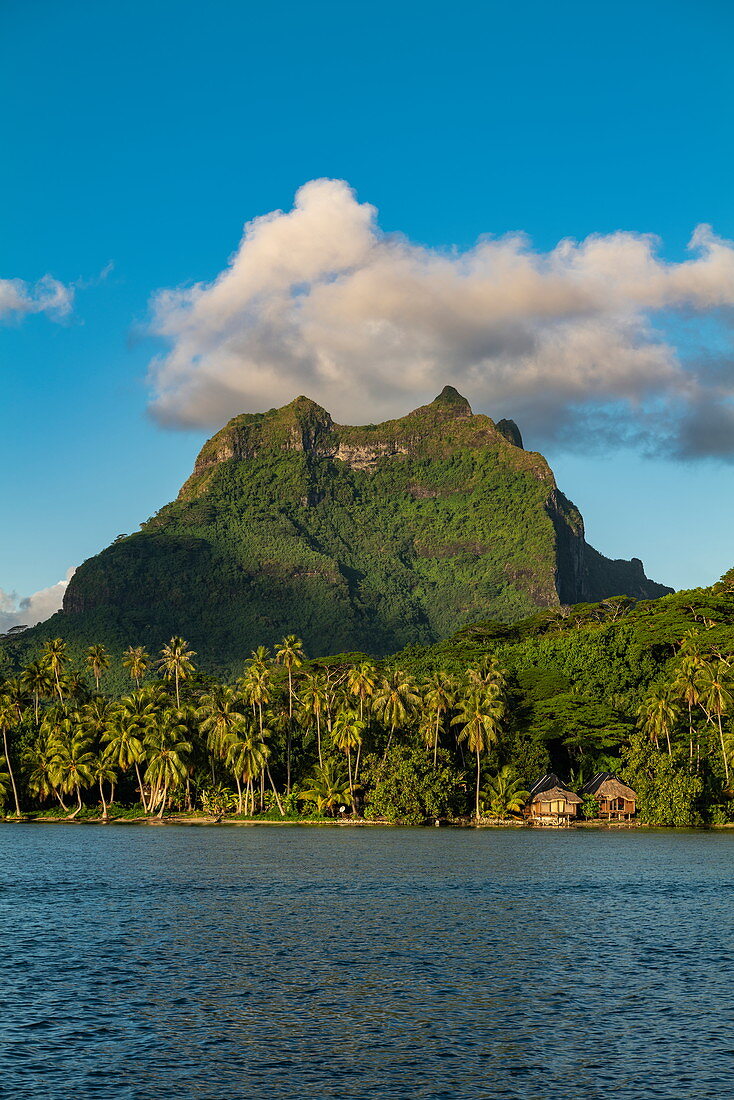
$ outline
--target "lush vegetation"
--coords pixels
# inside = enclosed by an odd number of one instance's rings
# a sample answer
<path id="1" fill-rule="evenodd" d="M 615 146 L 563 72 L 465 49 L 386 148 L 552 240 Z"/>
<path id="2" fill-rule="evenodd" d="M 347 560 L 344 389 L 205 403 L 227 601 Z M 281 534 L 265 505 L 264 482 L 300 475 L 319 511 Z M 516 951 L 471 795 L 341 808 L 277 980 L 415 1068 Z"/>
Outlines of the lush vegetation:
<path id="1" fill-rule="evenodd" d="M 358 650 L 380 657 L 410 644 L 429 644 L 482 617 L 514 622 L 562 599 L 594 598 L 616 592 L 659 595 L 666 590 L 645 580 L 640 563 L 609 562 L 585 545 L 580 514 L 556 489 L 552 473 L 543 457 L 514 445 L 485 416 L 473 416 L 465 400 L 449 389 L 427 407 L 387 424 L 357 428 L 335 426 L 326 412 L 304 398 L 266 414 L 237 417 L 206 444 L 178 500 L 79 568 L 68 589 L 64 613 L 0 646 L 17 670 L 39 657 L 43 644 L 61 635 L 78 662 L 92 643 L 103 644 L 117 658 L 107 683 L 122 691 L 121 654 L 130 643 L 156 651 L 174 634 L 186 635 L 206 672 L 231 681 L 241 670 L 242 656 L 261 643 L 272 646 L 286 633 L 297 632 L 313 655 Z"/>
<path id="2" fill-rule="evenodd" d="M 299 638 L 289 634 L 272 650 L 257 648 L 227 683 L 201 671 L 195 651 L 175 635 L 153 659 L 141 645 L 128 646 L 118 668 L 101 642 L 88 646 L 80 663 L 65 640 L 49 638 L 38 658 L 19 669 L 6 663 L 0 687 L 0 725 L 3 747 L 0 793 L 9 816 L 41 811 L 83 817 L 89 813 L 163 815 L 174 810 L 199 809 L 211 814 L 280 817 L 355 815 L 411 823 L 447 818 L 506 818 L 518 812 L 534 779 L 552 767 L 577 789 L 598 770 L 613 770 L 638 791 L 641 821 L 667 825 L 721 824 L 734 818 L 734 570 L 713 587 L 644 602 L 623 598 L 545 611 L 514 625 L 479 623 L 434 646 L 411 646 L 379 662 L 360 653 L 308 661 Z M 128 681 L 122 693 L 113 688 L 122 676 Z"/>

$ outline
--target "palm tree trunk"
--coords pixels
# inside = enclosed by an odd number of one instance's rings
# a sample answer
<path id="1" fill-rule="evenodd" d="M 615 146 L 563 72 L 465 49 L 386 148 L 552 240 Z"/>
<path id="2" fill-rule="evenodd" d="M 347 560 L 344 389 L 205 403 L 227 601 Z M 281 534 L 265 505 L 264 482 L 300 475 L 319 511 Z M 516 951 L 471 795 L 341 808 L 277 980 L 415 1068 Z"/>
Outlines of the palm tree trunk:
<path id="1" fill-rule="evenodd" d="M 135 760 L 135 767 L 138 784 L 139 793 L 142 806 L 144 812 L 147 812 L 147 806 L 143 788 L 143 784 L 139 769 L 138 762 Z"/>
<path id="2" fill-rule="evenodd" d="M 238 795 L 238 813 L 242 814 L 243 810 L 242 803 L 242 790 L 240 781 L 239 776 L 235 773 L 235 779 L 237 787 Z"/>
<path id="3" fill-rule="evenodd" d="M 437 752 L 441 711 L 439 709 L 437 712 L 434 741 L 434 745 L 433 764 L 435 770 L 437 766 Z"/>
<path id="4" fill-rule="evenodd" d="M 321 744 L 320 721 L 320 711 L 316 711 L 317 735 L 317 742 L 319 761 L 321 767 L 323 767 L 322 753 Z"/>
<path id="5" fill-rule="evenodd" d="M 354 812 L 354 791 L 351 761 L 351 749 L 348 749 L 347 753 L 349 782 L 350 796 L 352 812 Z"/>
<path id="6" fill-rule="evenodd" d="M 107 806 L 104 795 L 103 786 L 103 782 L 100 778 L 99 783 L 100 796 L 102 801 L 103 811 L 103 820 L 106 821 L 108 817 L 107 810 Z"/>
<path id="7" fill-rule="evenodd" d="M 721 710 L 717 711 L 718 726 L 721 746 L 722 754 L 725 770 L 726 783 L 728 789 L 729 781 L 729 772 L 728 763 L 724 741 L 721 717 L 722 717 Z"/>
<path id="8" fill-rule="evenodd" d="M 476 777 L 476 800 L 475 811 L 476 819 L 479 820 L 480 814 L 479 802 L 480 788 L 480 756 L 479 747 L 477 744 L 476 753 L 477 768 Z"/>
<path id="9" fill-rule="evenodd" d="M 269 767 L 266 766 L 267 775 L 271 785 L 276 801 L 277 805 L 282 817 L 286 816 L 285 815 L 282 804 L 278 795 Z"/>
<path id="10" fill-rule="evenodd" d="M 292 678 L 292 671 L 289 665 L 288 671 L 289 693 L 289 718 L 287 742 L 287 757 L 286 764 L 287 768 L 286 785 L 286 790 L 287 794 L 291 794 L 291 767 L 292 735 L 293 703 Z"/>
<path id="11" fill-rule="evenodd" d="M 4 751 L 6 763 L 11 781 L 16 809 L 16 817 L 20 818 L 21 814 L 16 784 L 14 775 L 9 756 L 7 737 L 7 729 L 3 725 L 3 731 Z"/>
<path id="12" fill-rule="evenodd" d="M 160 810 L 158 814 L 159 819 L 162 819 L 166 806 L 167 793 L 168 789 L 166 784 L 163 788 Z"/>
<path id="13" fill-rule="evenodd" d="M 357 755 L 355 763 L 354 778 L 355 786 L 358 781 L 358 777 L 361 754 L 362 745 L 362 741 L 360 740 L 357 750 Z"/>

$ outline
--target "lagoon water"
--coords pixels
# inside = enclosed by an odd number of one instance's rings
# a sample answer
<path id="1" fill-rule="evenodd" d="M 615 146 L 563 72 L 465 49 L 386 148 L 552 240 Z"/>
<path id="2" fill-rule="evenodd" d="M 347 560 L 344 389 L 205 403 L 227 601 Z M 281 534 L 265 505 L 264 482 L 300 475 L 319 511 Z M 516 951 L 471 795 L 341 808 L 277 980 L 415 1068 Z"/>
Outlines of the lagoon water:
<path id="1" fill-rule="evenodd" d="M 511 830 L 77 827 L 29 825 L 0 830 L 0 1092 L 13 1100 L 74 1097 L 125 1100 L 243 1100 L 251 1098 L 546 1098 L 719 1098 L 734 1094 L 734 835 L 716 833 Z"/>

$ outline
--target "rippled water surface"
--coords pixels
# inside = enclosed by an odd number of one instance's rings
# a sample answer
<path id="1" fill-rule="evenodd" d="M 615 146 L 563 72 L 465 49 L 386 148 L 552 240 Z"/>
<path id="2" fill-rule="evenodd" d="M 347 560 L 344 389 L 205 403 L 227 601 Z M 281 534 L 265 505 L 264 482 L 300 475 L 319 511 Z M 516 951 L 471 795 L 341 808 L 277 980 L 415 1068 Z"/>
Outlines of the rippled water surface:
<path id="1" fill-rule="evenodd" d="M 571 1098 L 726 1097 L 734 1093 L 734 836 L 705 833 L 395 829 L 73 827 L 33 825 L 0 828 L 0 1093 L 10 1098 L 240 1098 L 279 1097 Z"/>

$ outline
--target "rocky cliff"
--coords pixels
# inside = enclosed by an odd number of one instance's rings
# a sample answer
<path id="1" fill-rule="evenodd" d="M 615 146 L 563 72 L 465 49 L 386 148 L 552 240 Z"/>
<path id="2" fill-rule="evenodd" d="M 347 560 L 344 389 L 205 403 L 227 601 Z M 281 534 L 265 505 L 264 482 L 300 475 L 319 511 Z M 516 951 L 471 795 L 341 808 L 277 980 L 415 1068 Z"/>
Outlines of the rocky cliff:
<path id="1" fill-rule="evenodd" d="M 285 633 L 299 633 L 312 654 L 358 649 L 378 654 L 438 638 L 467 623 L 483 619 L 517 620 L 540 607 L 594 600 L 619 594 L 651 599 L 670 590 L 647 579 L 640 561 L 609 561 L 585 542 L 582 517 L 560 490 L 543 455 L 525 450 L 516 424 L 473 414 L 468 401 L 449 386 L 432 402 L 395 421 L 358 427 L 335 424 L 328 412 L 303 396 L 281 409 L 235 417 L 204 446 L 179 496 L 133 534 L 83 564 L 73 577 L 54 630 L 95 631 L 97 640 L 156 645 L 176 631 L 217 664 L 241 659 L 255 644 L 270 644 Z"/>

